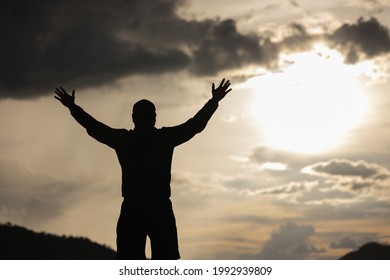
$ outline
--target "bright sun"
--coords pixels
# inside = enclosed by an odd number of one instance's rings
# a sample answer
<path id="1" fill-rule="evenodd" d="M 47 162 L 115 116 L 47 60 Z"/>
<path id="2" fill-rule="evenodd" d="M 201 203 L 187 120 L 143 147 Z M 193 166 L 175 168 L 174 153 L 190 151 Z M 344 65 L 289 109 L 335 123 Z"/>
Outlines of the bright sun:
<path id="1" fill-rule="evenodd" d="M 304 153 L 316 153 L 325 151 L 341 144 L 344 136 L 361 122 L 367 109 L 367 99 L 359 85 L 353 70 L 353 66 L 347 65 L 343 62 L 343 57 L 338 53 L 322 44 L 317 44 L 311 51 L 297 54 L 285 55 L 281 59 L 289 64 L 283 72 L 267 74 L 253 78 L 247 82 L 246 86 L 255 89 L 255 100 L 253 108 L 255 116 L 259 119 L 265 136 L 266 145 L 275 148 Z"/>

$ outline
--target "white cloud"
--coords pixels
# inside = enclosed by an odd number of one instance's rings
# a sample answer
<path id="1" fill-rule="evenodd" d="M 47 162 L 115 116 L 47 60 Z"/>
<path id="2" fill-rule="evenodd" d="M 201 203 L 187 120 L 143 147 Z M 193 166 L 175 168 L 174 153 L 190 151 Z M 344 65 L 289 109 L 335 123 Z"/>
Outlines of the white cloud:
<path id="1" fill-rule="evenodd" d="M 262 164 L 261 163 L 260 169 L 268 170 L 279 171 L 285 171 L 287 169 L 287 165 L 283 163 L 279 162 L 266 162 Z"/>
<path id="2" fill-rule="evenodd" d="M 251 160 L 248 157 L 239 155 L 231 155 L 229 158 L 234 161 L 241 163 L 247 163 Z"/>

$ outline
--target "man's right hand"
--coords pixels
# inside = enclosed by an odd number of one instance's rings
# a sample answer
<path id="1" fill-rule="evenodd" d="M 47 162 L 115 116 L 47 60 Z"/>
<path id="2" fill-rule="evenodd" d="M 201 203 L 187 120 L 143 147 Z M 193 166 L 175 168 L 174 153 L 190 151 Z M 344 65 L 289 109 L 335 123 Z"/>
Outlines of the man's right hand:
<path id="1" fill-rule="evenodd" d="M 60 101 L 63 105 L 69 108 L 75 105 L 75 90 L 72 91 L 72 95 L 70 95 L 61 87 L 57 88 L 56 88 L 55 92 L 57 96 L 55 96 L 53 97 Z"/>

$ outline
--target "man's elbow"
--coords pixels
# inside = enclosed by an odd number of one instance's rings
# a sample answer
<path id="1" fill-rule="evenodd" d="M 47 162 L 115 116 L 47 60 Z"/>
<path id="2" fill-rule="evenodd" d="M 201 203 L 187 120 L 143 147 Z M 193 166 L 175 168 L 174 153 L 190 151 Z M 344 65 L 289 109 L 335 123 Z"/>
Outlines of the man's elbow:
<path id="1" fill-rule="evenodd" d="M 196 134 L 201 132 L 206 128 L 207 124 L 207 122 L 196 122 L 194 121 L 192 125 L 193 129 L 193 130 Z"/>

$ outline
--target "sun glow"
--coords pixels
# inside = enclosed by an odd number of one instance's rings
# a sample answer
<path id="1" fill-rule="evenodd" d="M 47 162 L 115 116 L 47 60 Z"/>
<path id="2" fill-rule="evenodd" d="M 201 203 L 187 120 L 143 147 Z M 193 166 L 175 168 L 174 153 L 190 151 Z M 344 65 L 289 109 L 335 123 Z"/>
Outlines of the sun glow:
<path id="1" fill-rule="evenodd" d="M 265 136 L 266 145 L 275 148 L 304 153 L 315 153 L 322 152 L 342 144 L 344 136 L 361 122 L 367 110 L 367 99 L 358 82 L 353 66 L 347 65 L 343 62 L 343 57 L 335 51 L 331 50 L 324 45 L 318 44 L 311 51 L 297 54 L 285 55 L 280 59 L 287 65 L 283 72 L 263 75 L 250 79 L 245 86 L 255 89 L 255 101 L 253 107 L 254 114 L 261 124 Z"/>

